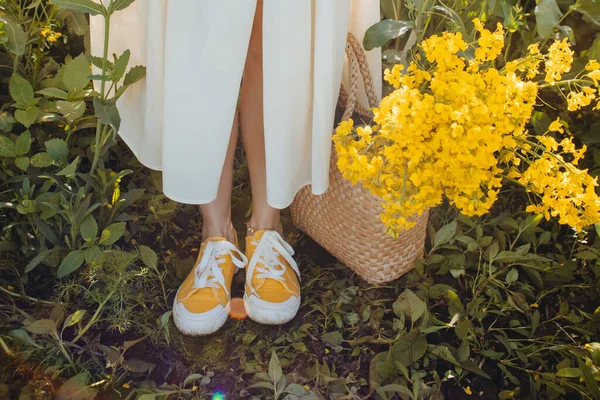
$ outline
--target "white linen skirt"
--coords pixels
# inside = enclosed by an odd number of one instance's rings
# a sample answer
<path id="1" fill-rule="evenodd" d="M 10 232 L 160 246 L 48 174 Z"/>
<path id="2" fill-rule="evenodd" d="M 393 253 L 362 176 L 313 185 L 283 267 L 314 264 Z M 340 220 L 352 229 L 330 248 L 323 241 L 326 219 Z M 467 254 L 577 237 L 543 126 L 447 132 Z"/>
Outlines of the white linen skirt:
<path id="1" fill-rule="evenodd" d="M 256 7 L 256 0 L 137 0 L 128 8 L 112 15 L 109 54 L 120 54 L 127 49 L 131 50 L 130 66 L 146 65 L 147 77 L 129 88 L 117 103 L 122 119 L 120 135 L 143 165 L 163 172 L 163 191 L 169 198 L 184 203 L 205 205 L 216 198 L 229 140 Z M 343 73 L 346 36 L 349 30 L 362 40 L 365 30 L 380 19 L 379 0 L 263 0 L 263 46 L 264 128 L 267 175 L 267 197 L 269 205 L 283 209 L 291 203 L 297 191 L 310 183 L 314 194 L 321 194 L 328 188 L 328 173 L 335 108 Z M 104 29 L 102 17 L 91 17 L 91 46 L 93 55 L 102 55 Z M 380 53 L 376 50 L 367 53 L 376 88 L 381 89 Z M 358 98 L 366 106 L 363 92 Z"/>

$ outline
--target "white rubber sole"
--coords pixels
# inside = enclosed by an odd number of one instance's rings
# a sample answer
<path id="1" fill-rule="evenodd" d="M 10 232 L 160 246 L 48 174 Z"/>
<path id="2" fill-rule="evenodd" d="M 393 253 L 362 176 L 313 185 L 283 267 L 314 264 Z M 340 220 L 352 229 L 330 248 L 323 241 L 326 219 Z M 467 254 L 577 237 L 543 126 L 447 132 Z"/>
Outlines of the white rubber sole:
<path id="1" fill-rule="evenodd" d="M 173 305 L 173 316 L 174 322 L 179 331 L 188 336 L 203 336 L 212 334 L 218 331 L 224 324 L 227 320 L 229 313 L 229 302 L 226 307 L 219 305 L 211 310 L 201 314 L 193 313 L 187 310 L 182 303 L 178 303 L 176 298 Z"/>
<path id="2" fill-rule="evenodd" d="M 300 297 L 293 296 L 284 302 L 282 303 L 273 303 L 262 300 L 255 296 L 249 296 L 244 293 L 244 305 L 249 318 L 258 323 L 269 325 L 279 325 L 284 324 L 292 320 L 296 315 L 299 309 L 301 301 Z"/>

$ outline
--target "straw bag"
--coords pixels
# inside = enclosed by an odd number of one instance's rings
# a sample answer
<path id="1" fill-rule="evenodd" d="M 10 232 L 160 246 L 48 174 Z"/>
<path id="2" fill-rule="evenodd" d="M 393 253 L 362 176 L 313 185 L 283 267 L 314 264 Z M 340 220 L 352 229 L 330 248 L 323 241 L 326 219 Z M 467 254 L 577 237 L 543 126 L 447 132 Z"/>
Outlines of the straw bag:
<path id="1" fill-rule="evenodd" d="M 415 261 L 423 256 L 428 212 L 415 218 L 416 224 L 412 229 L 401 232 L 399 238 L 395 239 L 385 234 L 385 227 L 380 218 L 383 209 L 380 198 L 372 194 L 360 184 L 353 185 L 343 177 L 337 166 L 337 155 L 333 148 L 329 173 L 329 188 L 325 194 L 317 196 L 312 194 L 310 186 L 304 187 L 296 196 L 291 206 L 291 211 L 294 224 L 365 280 L 371 284 L 379 284 L 394 280 L 414 268 Z M 370 120 L 373 114 L 356 102 L 356 94 L 362 76 L 370 106 L 377 107 L 377 99 L 366 60 L 363 47 L 352 34 L 348 34 L 346 50 L 350 65 L 350 87 L 347 94 L 343 87 L 340 92 L 340 101 L 345 100 L 345 110 L 342 120 L 350 118 L 355 111 Z"/>

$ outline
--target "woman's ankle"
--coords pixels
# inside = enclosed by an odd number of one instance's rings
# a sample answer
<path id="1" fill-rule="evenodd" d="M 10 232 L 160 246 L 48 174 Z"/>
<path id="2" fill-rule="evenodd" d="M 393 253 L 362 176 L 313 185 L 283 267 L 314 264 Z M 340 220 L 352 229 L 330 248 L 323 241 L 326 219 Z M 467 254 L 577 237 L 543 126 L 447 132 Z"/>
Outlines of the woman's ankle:
<path id="1" fill-rule="evenodd" d="M 235 243 L 236 239 L 236 231 L 230 220 L 227 224 L 221 225 L 203 225 L 202 234 L 202 239 L 203 241 L 209 238 L 214 237 L 221 237 L 225 238 L 232 243 Z"/>

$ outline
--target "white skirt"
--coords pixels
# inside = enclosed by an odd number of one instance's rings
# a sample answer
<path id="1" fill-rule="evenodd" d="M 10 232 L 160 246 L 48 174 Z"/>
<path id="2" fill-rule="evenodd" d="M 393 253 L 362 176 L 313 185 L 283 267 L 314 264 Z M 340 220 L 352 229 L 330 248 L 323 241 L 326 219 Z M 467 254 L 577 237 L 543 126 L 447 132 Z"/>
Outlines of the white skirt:
<path id="1" fill-rule="evenodd" d="M 128 89 L 117 104 L 122 118 L 120 135 L 142 163 L 149 168 L 163 171 L 163 191 L 169 197 L 182 203 L 205 204 L 216 198 L 229 140 L 256 7 L 256 0 L 136 0 L 129 8 L 112 15 L 109 55 L 131 49 L 130 66 L 143 65 L 147 67 L 147 77 Z M 349 30 L 362 40 L 365 30 L 380 19 L 379 0 L 264 0 L 263 21 L 264 130 L 266 157 L 267 200 L 275 208 L 286 208 L 302 187 L 311 183 L 313 193 L 321 194 L 328 188 L 328 173 L 335 108 L 343 73 L 346 36 Z M 102 55 L 104 29 L 101 17 L 92 17 L 91 22 L 91 45 L 93 55 Z M 381 89 L 380 51 L 375 50 L 367 53 L 376 88 Z M 359 99 L 366 106 L 365 95 L 361 92 Z"/>

